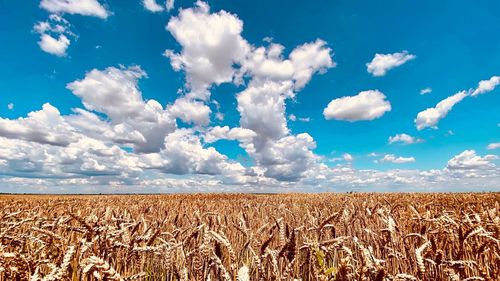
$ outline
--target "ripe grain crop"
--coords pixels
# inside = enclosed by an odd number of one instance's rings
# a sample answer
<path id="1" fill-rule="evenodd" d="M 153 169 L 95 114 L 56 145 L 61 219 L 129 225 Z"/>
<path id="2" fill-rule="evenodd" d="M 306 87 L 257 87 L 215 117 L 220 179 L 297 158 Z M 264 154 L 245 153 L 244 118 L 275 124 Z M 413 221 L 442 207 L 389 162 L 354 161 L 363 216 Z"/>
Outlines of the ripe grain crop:
<path id="1" fill-rule="evenodd" d="M 500 280 L 500 193 L 464 193 L 460 194 L 295 194 L 267 195 L 228 194 L 76 196 L 0 196 L 0 280 L 240 280 L 440 280 Z"/>

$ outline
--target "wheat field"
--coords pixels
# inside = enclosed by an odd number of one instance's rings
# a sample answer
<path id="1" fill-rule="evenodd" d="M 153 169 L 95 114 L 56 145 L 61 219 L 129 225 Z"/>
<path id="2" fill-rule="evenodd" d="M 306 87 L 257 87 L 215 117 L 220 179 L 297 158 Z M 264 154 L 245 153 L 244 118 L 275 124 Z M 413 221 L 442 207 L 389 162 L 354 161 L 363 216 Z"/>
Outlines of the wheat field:
<path id="1" fill-rule="evenodd" d="M 148 195 L 72 196 L 0 196 L 0 280 L 309 280 L 500 280 L 500 193 L 452 194 L 396 194 L 306 194 L 258 195 L 236 194 Z"/>

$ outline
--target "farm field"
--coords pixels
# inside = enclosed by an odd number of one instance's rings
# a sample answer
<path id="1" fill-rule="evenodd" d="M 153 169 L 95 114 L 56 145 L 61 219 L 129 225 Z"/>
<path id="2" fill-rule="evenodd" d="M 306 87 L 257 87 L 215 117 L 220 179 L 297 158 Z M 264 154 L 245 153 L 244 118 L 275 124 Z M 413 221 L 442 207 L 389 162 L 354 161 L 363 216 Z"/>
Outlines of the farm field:
<path id="1" fill-rule="evenodd" d="M 309 280 L 500 280 L 500 193 L 402 194 L 361 194 L 267 194 L 263 195 L 233 194 L 66 196 L 0 195 L 0 280 Z"/>

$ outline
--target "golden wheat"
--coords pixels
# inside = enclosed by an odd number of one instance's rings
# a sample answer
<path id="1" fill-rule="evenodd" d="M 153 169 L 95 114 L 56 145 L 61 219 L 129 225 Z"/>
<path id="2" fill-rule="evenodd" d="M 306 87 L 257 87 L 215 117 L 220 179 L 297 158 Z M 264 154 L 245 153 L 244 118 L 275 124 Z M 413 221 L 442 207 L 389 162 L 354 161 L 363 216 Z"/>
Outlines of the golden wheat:
<path id="1" fill-rule="evenodd" d="M 256 280 L 387 280 L 500 280 L 500 210 L 498 193 L 466 194 L 298 194 L 264 195 L 229 194 L 71 196 L 0 196 L 0 280 L 237 280 L 241 281 Z"/>

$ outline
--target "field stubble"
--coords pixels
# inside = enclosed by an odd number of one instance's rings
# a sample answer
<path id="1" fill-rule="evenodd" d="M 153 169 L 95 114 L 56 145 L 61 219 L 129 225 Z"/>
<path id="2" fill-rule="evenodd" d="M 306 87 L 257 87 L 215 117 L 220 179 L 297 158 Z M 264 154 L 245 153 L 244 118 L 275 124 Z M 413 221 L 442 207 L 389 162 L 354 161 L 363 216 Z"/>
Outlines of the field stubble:
<path id="1" fill-rule="evenodd" d="M 270 280 L 500 280 L 500 210 L 498 193 L 465 194 L 298 194 L 264 195 L 229 194 L 86 196 L 0 196 L 0 280 Z"/>

